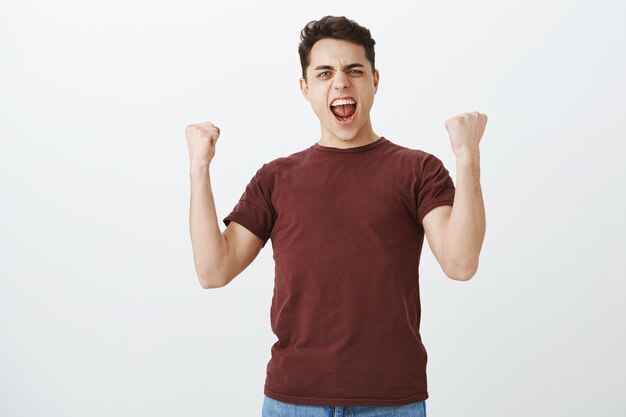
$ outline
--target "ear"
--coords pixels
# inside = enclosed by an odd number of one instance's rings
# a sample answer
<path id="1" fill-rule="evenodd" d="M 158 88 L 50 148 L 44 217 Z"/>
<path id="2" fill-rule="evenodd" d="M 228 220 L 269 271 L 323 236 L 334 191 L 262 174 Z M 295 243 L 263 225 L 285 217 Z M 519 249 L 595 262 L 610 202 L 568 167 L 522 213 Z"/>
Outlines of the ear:
<path id="1" fill-rule="evenodd" d="M 379 70 L 377 69 L 375 69 L 374 74 L 373 84 L 375 89 L 375 93 L 377 92 L 379 81 Z"/>
<path id="2" fill-rule="evenodd" d="M 306 81 L 302 76 L 299 81 L 300 85 L 300 88 L 303 95 L 307 100 L 308 101 L 310 101 L 308 95 L 308 85 Z"/>

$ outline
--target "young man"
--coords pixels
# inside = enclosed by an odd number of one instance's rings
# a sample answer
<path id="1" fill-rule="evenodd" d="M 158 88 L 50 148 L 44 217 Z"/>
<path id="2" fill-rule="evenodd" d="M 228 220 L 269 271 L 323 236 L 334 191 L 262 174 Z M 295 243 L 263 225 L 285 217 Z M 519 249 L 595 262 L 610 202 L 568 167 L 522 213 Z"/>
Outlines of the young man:
<path id="1" fill-rule="evenodd" d="M 479 178 L 479 143 L 486 124 L 487 116 L 476 112 L 459 115 L 445 122 L 457 163 L 457 188 L 440 160 L 430 153 L 401 146 L 373 132 L 369 113 L 379 84 L 379 71 L 375 68 L 374 43 L 369 30 L 344 17 L 329 16 L 308 23 L 302 31 L 299 50 L 302 69 L 301 90 L 320 122 L 321 138 L 306 149 L 265 163 L 255 174 L 232 211 L 223 220 L 226 230 L 220 231 L 210 186 L 209 168 L 220 129 L 209 122 L 188 126 L 186 132 L 190 155 L 192 189 L 190 223 L 194 260 L 200 283 L 205 288 L 223 287 L 244 270 L 271 238 L 276 266 L 270 325 L 279 340 L 272 346 L 264 390 L 264 413 L 270 415 L 271 408 L 317 406 L 322 413 L 328 406 L 369 408 L 404 407 L 406 412 L 425 411 L 425 401 L 428 397 L 426 373 L 427 356 L 419 331 L 420 321 L 419 264 L 424 236 L 447 277 L 464 282 L 475 274 L 485 231 L 485 216 Z"/>

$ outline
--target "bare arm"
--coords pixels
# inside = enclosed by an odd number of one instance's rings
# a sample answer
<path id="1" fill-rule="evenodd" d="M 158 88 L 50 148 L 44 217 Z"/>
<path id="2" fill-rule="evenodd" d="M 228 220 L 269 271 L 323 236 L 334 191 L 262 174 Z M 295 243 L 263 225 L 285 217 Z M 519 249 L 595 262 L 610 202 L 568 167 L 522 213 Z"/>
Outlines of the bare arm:
<path id="1" fill-rule="evenodd" d="M 231 221 L 224 232 L 220 231 L 210 180 L 210 163 L 215 154 L 216 144 L 220 134 L 220 129 L 211 122 L 187 125 L 185 131 L 190 159 L 191 199 L 190 204 L 189 223 L 195 268 L 201 285 L 204 289 L 221 287 L 227 284 L 250 264 L 260 251 L 264 241 L 243 226 Z"/>
<path id="2" fill-rule="evenodd" d="M 480 175 L 479 156 L 477 153 L 474 158 L 466 158 L 461 156 L 457 158 L 457 183 L 453 206 L 445 205 L 434 208 L 423 219 L 422 223 L 431 249 L 442 268 L 448 277 L 455 280 L 466 281 L 474 276 L 478 268 L 479 256 L 484 238 L 486 227 L 485 212 L 480 183 Z"/>
<path id="3" fill-rule="evenodd" d="M 224 265 L 228 263 L 227 257 L 228 253 L 228 244 L 219 227 L 212 190 L 210 180 L 209 167 L 192 167 L 190 172 L 191 188 L 191 194 L 189 222 L 195 268 L 202 288 L 214 288 L 222 286 Z"/>
<path id="4" fill-rule="evenodd" d="M 474 156 L 468 157 L 457 156 L 457 185 L 455 194 L 454 205 L 451 210 L 442 244 L 443 257 L 448 268 L 463 279 L 467 280 L 474 276 L 478 268 L 479 257 L 485 234 L 486 228 L 485 210 L 480 182 L 480 167 L 479 156 L 477 152 Z"/>
<path id="5" fill-rule="evenodd" d="M 191 175 L 190 229 L 195 266 L 201 286 L 206 289 L 223 287 L 243 271 L 256 257 L 262 248 L 263 240 L 235 221 L 231 221 L 223 233 L 220 231 L 210 181 L 210 175 L 209 168 L 192 168 Z"/>
<path id="6" fill-rule="evenodd" d="M 430 234 L 437 235 L 438 241 L 435 245 L 446 268 L 451 274 L 461 280 L 469 280 L 478 270 L 479 257 L 485 234 L 486 227 L 485 212 L 480 181 L 480 155 L 479 142 L 483 135 L 487 121 L 487 115 L 477 112 L 459 114 L 445 122 L 445 127 L 449 134 L 457 165 L 457 183 L 453 206 L 450 210 L 440 211 L 433 219 L 431 223 L 439 225 L 436 232 Z"/>

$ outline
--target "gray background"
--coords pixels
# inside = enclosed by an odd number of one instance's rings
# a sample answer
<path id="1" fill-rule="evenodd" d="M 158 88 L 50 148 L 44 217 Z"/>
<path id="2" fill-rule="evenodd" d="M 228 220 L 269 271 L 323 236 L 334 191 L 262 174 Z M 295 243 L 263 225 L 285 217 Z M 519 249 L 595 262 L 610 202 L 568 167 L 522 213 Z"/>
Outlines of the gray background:
<path id="1" fill-rule="evenodd" d="M 268 323 L 274 274 L 270 243 L 254 263 L 225 288 L 203 291 L 195 275 L 189 232 L 189 164 L 184 129 L 187 124 L 212 120 L 222 131 L 211 173 L 219 221 L 233 208 L 251 177 L 264 162 L 304 149 L 319 139 L 319 122 L 299 90 L 298 33 L 305 23 L 328 14 L 345 15 L 370 29 L 376 42 L 376 63 L 382 75 L 372 114 L 374 131 L 401 145 L 427 151 L 440 157 L 456 182 L 456 165 L 443 121 L 462 112 L 481 111 L 490 117 L 481 144 L 481 178 L 487 217 L 487 230 L 478 273 L 468 283 L 447 280 L 426 244 L 421 265 L 422 335 L 428 352 L 429 416 L 619 416 L 626 407 L 624 268 L 625 239 L 626 39 L 624 2 L 520 1 L 374 2 L 240 3 L 185 1 L 30 2 L 2 0 L 0 12 L 0 416 L 260 416 L 265 370 L 275 338 Z"/>

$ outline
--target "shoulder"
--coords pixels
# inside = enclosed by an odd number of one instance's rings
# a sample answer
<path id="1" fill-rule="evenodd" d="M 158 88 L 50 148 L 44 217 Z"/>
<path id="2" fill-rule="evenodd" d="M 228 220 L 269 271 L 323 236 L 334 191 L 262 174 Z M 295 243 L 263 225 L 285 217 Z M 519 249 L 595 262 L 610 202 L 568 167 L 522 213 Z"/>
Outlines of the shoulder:
<path id="1" fill-rule="evenodd" d="M 304 163 L 308 158 L 310 153 L 310 149 L 304 149 L 285 156 L 277 157 L 263 164 L 261 169 L 266 176 L 270 176 L 277 175 L 283 172 L 296 168 Z"/>
<path id="2" fill-rule="evenodd" d="M 392 146 L 388 147 L 391 158 L 395 163 L 404 167 L 409 167 L 412 172 L 419 177 L 420 177 L 426 172 L 430 171 L 443 163 L 438 157 L 431 153 L 422 149 L 409 147 L 393 143 Z"/>
<path id="3" fill-rule="evenodd" d="M 294 174 L 294 170 L 296 170 L 303 165 L 306 160 L 309 152 L 306 149 L 284 156 L 277 157 L 266 162 L 259 168 L 256 175 L 260 181 L 268 188 L 273 188 L 280 179 Z"/>
<path id="4" fill-rule="evenodd" d="M 394 142 L 390 142 L 390 146 L 387 147 L 390 153 L 398 157 L 412 160 L 414 162 L 423 161 L 435 156 L 428 152 L 418 148 L 414 148 L 406 146 L 401 145 Z"/>

